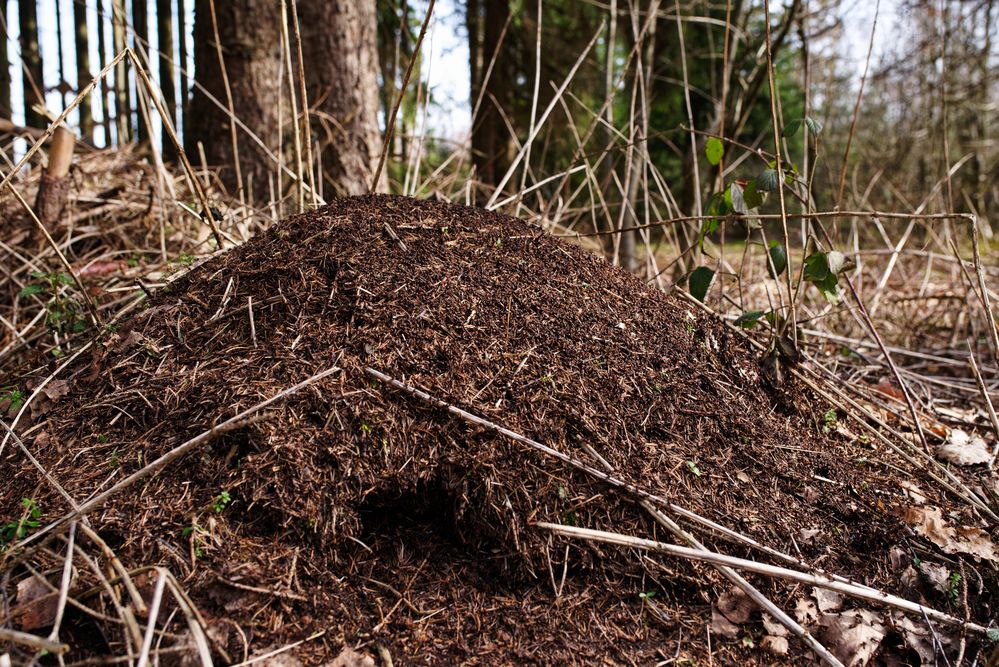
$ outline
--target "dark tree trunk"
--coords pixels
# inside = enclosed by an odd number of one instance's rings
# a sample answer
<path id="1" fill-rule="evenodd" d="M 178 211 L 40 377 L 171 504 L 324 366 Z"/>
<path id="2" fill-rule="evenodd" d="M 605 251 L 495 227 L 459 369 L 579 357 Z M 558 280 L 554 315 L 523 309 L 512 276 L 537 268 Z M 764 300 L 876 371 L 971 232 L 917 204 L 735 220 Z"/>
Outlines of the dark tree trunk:
<path id="1" fill-rule="evenodd" d="M 361 194 L 369 190 L 381 147 L 381 137 L 378 126 L 378 81 L 377 28 L 375 3 L 346 0 L 302 0 L 298 4 L 309 105 L 319 110 L 318 123 L 327 127 L 319 136 L 323 176 L 339 195 Z M 384 190 L 387 186 L 386 170 L 383 170 L 377 189 Z"/>
<path id="2" fill-rule="evenodd" d="M 11 97 L 11 86 L 10 63 L 8 58 L 7 49 L 4 48 L 0 50 L 0 118 L 9 120 L 12 118 Z M 9 37 L 6 28 L 9 16 L 7 9 L 7 2 L 3 2 L 0 8 L 0 15 L 3 19 L 3 24 L 4 28 L 2 35 L 4 45 Z"/>
<path id="3" fill-rule="evenodd" d="M 73 2 L 74 12 L 76 67 L 76 86 L 78 91 L 87 85 L 93 76 L 90 70 L 89 51 L 89 36 L 86 4 L 82 2 Z M 93 140 L 94 125 L 90 94 L 82 99 L 78 108 L 80 120 L 80 128 L 81 136 L 84 141 L 89 141 Z"/>
<path id="4" fill-rule="evenodd" d="M 286 145 L 278 124 L 278 101 L 281 95 L 281 18 L 280 3 L 273 0 L 228 0 L 215 3 L 219 37 L 234 105 L 240 120 L 272 150 Z M 195 0 L 194 47 L 196 86 L 186 122 L 186 151 L 197 156 L 197 142 L 202 142 L 209 165 L 221 168 L 220 177 L 234 195 L 237 191 L 229 116 L 226 110 L 207 97 L 198 86 L 202 87 L 225 107 L 227 100 L 213 32 L 210 0 Z M 255 142 L 245 140 L 245 135 L 240 131 L 239 154 L 244 184 L 260 201 L 267 198 L 269 176 L 276 174 L 278 167 Z M 333 58 L 330 54 L 310 64 L 317 64 Z"/>
<path id="5" fill-rule="evenodd" d="M 128 78 L 127 59 L 122 59 L 114 69 L 115 105 L 115 115 L 117 127 L 117 141 L 120 146 L 131 141 L 131 103 Z M 112 0 L 113 46 L 116 55 L 122 52 L 126 45 L 126 15 L 125 0 Z"/>
<path id="6" fill-rule="evenodd" d="M 25 125 L 31 127 L 47 127 L 47 122 L 44 116 L 33 110 L 32 106 L 38 103 L 44 104 L 44 83 L 42 61 L 38 41 L 36 6 L 36 0 L 19 0 L 20 45 L 24 68 L 22 72 L 23 79 Z"/>
<path id="7" fill-rule="evenodd" d="M 190 70 L 188 61 L 187 38 L 186 9 L 185 0 L 177 0 L 177 23 L 178 45 L 178 59 L 180 74 L 180 125 L 186 137 L 190 99 L 188 79 Z"/>
<path id="8" fill-rule="evenodd" d="M 512 104 L 511 94 L 512 88 L 511 63 L 505 49 L 497 47 L 510 15 L 509 0 L 477 0 L 468 4 L 468 18 L 472 80 L 473 101 L 482 96 L 477 115 L 472 122 L 472 161 L 480 181 L 493 185 L 498 184 L 505 174 L 512 160 L 513 143 L 503 119 L 503 114 L 509 114 Z M 495 55 L 495 60 L 490 71 L 490 64 Z M 470 15 L 474 10 L 478 16 Z M 484 80 L 488 71 L 488 80 Z"/>
<path id="9" fill-rule="evenodd" d="M 159 83 L 171 124 L 176 128 L 177 114 L 174 61 L 172 4 L 171 0 L 157 0 L 157 28 L 159 51 Z M 172 161 L 176 159 L 176 148 L 165 130 L 162 134 L 162 154 L 165 161 Z"/>
<path id="10" fill-rule="evenodd" d="M 149 62 L 149 33 L 148 6 L 146 0 L 132 0 L 132 18 L 133 28 L 135 32 L 134 49 L 138 57 L 139 62 L 145 67 L 151 69 Z M 151 134 L 147 118 L 140 107 L 141 101 L 145 96 L 137 89 L 136 107 L 137 111 L 137 138 L 140 143 L 146 143 L 150 141 Z"/>
<path id="11" fill-rule="evenodd" d="M 102 103 L 102 121 L 105 146 L 112 146 L 112 120 L 110 96 L 110 88 L 107 77 L 102 77 L 100 84 L 100 91 Z M 98 42 L 98 62 L 99 68 L 102 72 L 106 64 L 107 45 L 105 37 L 104 24 L 108 17 L 104 0 L 97 0 L 98 18 L 97 30 Z"/>

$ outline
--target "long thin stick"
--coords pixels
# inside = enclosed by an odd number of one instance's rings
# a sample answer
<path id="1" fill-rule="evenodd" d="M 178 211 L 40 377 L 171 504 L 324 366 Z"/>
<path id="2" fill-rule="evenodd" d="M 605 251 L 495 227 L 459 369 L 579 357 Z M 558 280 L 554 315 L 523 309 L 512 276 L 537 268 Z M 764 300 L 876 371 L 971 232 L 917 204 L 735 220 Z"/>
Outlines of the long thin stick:
<path id="1" fill-rule="evenodd" d="M 304 69 L 302 41 L 297 8 L 297 0 L 291 0 L 291 7 L 293 19 L 293 32 L 297 54 L 298 68 L 299 92 L 303 118 L 302 136 L 305 144 L 305 161 L 308 171 L 308 176 L 312 205 L 318 204 L 318 200 L 312 150 L 312 135 L 310 115 Z"/>
<path id="2" fill-rule="evenodd" d="M 160 101 L 157 91 L 144 68 L 130 48 L 125 52 L 133 63 L 135 69 L 160 115 L 163 129 L 170 137 L 177 149 L 178 157 L 202 206 L 204 220 L 208 222 L 219 249 L 225 248 L 223 240 L 206 194 L 192 167 L 180 141 L 175 132 L 172 120 Z"/>
<path id="3" fill-rule="evenodd" d="M 420 49 L 435 6 L 436 0 L 430 0 L 424 20 L 404 76 L 403 82 L 392 110 L 386 131 L 378 164 L 369 190 L 373 192 L 377 190 L 381 174 L 391 142 L 393 134 L 398 111 L 402 102 L 416 61 L 420 53 Z"/>
<path id="4" fill-rule="evenodd" d="M 945 613 L 896 596 L 871 589 L 835 581 L 825 576 L 809 574 L 790 569 L 708 551 L 704 551 L 611 532 L 544 522 L 537 522 L 534 526 L 558 535 L 664 553 L 692 560 L 724 565 L 737 569 L 789 580 L 830 590 L 852 597 L 878 603 L 915 614 L 923 614 L 935 621 L 964 628 L 980 634 L 986 634 L 988 629 L 980 625 L 957 618 Z"/>

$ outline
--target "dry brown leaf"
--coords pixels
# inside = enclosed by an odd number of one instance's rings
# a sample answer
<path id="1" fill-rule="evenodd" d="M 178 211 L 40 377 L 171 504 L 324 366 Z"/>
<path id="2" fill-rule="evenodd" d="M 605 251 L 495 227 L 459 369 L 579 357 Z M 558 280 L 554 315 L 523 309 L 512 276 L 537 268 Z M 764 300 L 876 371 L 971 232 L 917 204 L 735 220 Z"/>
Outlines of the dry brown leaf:
<path id="1" fill-rule="evenodd" d="M 882 617 L 876 613 L 858 609 L 836 614 L 824 614 L 820 623 L 826 629 L 823 638 L 830 651 L 848 667 L 861 667 L 867 664 L 876 653 L 887 631 L 882 622 Z"/>
<path id="2" fill-rule="evenodd" d="M 719 611 L 724 614 L 727 619 L 737 625 L 742 624 L 748 621 L 751 614 L 756 608 L 755 603 L 748 597 L 744 591 L 736 587 L 732 587 L 719 598 L 716 604 Z"/>
<path id="3" fill-rule="evenodd" d="M 895 612 L 892 616 L 895 626 L 900 629 L 907 645 L 918 654 L 922 665 L 938 665 L 934 642 L 933 633 L 924 621 L 916 621 L 899 612 Z M 949 636 L 938 633 L 936 638 L 945 650 L 952 642 Z"/>
<path id="4" fill-rule="evenodd" d="M 729 620 L 716 607 L 712 607 L 712 613 L 711 630 L 714 634 L 731 638 L 738 636 L 739 632 L 739 628 Z"/>
<path id="5" fill-rule="evenodd" d="M 37 575 L 33 575 L 17 583 L 17 591 L 16 604 L 11 611 L 11 615 L 18 627 L 25 632 L 51 626 L 54 622 L 58 606 L 59 591 L 52 591 L 49 585 Z"/>
<path id="6" fill-rule="evenodd" d="M 788 629 L 782 624 L 774 619 L 769 614 L 763 613 L 761 615 L 763 624 L 768 634 L 772 636 L 783 637 L 788 634 Z"/>
<path id="7" fill-rule="evenodd" d="M 357 652 L 349 647 L 345 647 L 341 652 L 329 665 L 329 667 L 375 667 L 375 663 L 372 657 Z"/>
<path id="8" fill-rule="evenodd" d="M 773 635 L 762 638 L 761 646 L 770 653 L 779 656 L 783 656 L 787 654 L 789 647 L 789 643 L 786 637 L 772 636 Z"/>
<path id="9" fill-rule="evenodd" d="M 936 448 L 937 458 L 961 466 L 985 464 L 991 460 L 991 454 L 988 446 L 984 439 L 976 435 L 970 435 L 962 429 L 953 429 L 950 434 L 945 444 Z"/>
<path id="10" fill-rule="evenodd" d="M 940 592 L 945 593 L 949 590 L 951 572 L 948 568 L 937 564 L 926 561 L 921 561 L 918 566 L 921 574 L 932 586 Z"/>
<path id="11" fill-rule="evenodd" d="M 803 544 L 810 544 L 814 542 L 816 537 L 822 532 L 818 529 L 804 529 L 804 528 L 799 531 L 799 541 Z"/>
<path id="12" fill-rule="evenodd" d="M 971 526 L 961 526 L 954 528 L 947 524 L 939 507 L 909 507 L 904 514 L 904 521 L 912 526 L 917 533 L 927 538 L 947 553 L 962 553 L 994 561 L 999 563 L 999 552 L 988 533 L 979 528 Z"/>
<path id="13" fill-rule="evenodd" d="M 807 596 L 797 600 L 795 611 L 795 616 L 800 625 L 807 626 L 813 625 L 818 622 L 819 616 L 818 608 L 814 600 Z"/>
<path id="14" fill-rule="evenodd" d="M 813 589 L 812 595 L 816 601 L 819 611 L 825 613 L 835 611 L 841 608 L 843 603 L 843 596 L 837 592 L 817 587 Z"/>

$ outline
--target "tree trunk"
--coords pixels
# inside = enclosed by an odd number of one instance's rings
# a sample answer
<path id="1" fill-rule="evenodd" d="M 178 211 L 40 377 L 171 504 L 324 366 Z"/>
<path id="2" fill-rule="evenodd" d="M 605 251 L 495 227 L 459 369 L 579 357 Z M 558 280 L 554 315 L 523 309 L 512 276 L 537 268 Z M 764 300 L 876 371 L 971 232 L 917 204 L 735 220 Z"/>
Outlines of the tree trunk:
<path id="1" fill-rule="evenodd" d="M 102 120 L 104 140 L 104 145 L 109 148 L 112 143 L 112 119 L 110 99 L 110 88 L 107 77 L 102 77 L 100 84 L 100 91 L 102 103 Z M 104 23 L 107 18 L 105 0 L 97 0 L 98 22 L 97 26 L 98 46 L 98 63 L 100 71 L 104 69 L 106 62 L 107 47 L 105 38 Z"/>
<path id="2" fill-rule="evenodd" d="M 180 113 L 179 126 L 183 131 L 186 137 L 190 99 L 189 82 L 189 70 L 187 43 L 186 5 L 184 0 L 176 0 L 177 6 L 178 59 L 180 74 Z"/>
<path id="3" fill-rule="evenodd" d="M 115 114 L 117 125 L 117 141 L 120 146 L 131 141 L 131 104 L 128 79 L 127 59 L 122 59 L 114 69 L 115 105 Z M 126 43 L 126 21 L 125 0 L 112 0 L 113 42 L 114 51 L 116 55 L 125 49 Z"/>
<path id="4" fill-rule="evenodd" d="M 36 6 L 36 0 L 20 0 L 19 4 L 20 42 L 21 54 L 24 66 L 23 72 L 23 97 L 24 103 L 25 125 L 29 127 L 46 127 L 47 121 L 45 117 L 33 110 L 32 106 L 38 103 L 44 104 L 44 82 L 42 62 L 38 41 Z"/>
<path id="5" fill-rule="evenodd" d="M 87 85 L 92 77 L 89 58 L 89 38 L 86 3 L 73 2 L 75 32 L 76 74 L 76 87 L 78 91 Z M 94 127 L 90 94 L 82 99 L 78 108 L 80 121 L 79 123 L 82 140 L 92 142 Z"/>
<path id="6" fill-rule="evenodd" d="M 240 120 L 272 150 L 277 145 L 284 149 L 286 142 L 279 134 L 278 104 L 281 94 L 281 20 L 280 3 L 273 0 L 229 0 L 215 3 L 219 36 L 234 106 Z M 194 47 L 196 83 L 223 104 L 222 109 L 196 86 L 186 122 L 186 151 L 197 156 L 197 142 L 202 142 L 208 164 L 221 168 L 220 177 L 233 195 L 238 191 L 229 118 L 225 105 L 227 99 L 213 32 L 210 0 L 195 0 Z M 247 189 L 262 201 L 267 199 L 269 177 L 279 168 L 254 141 L 240 141 L 240 165 Z M 306 61 L 314 64 L 334 58 L 329 54 L 318 60 Z"/>
<path id="7" fill-rule="evenodd" d="M 368 192 L 381 148 L 381 136 L 378 125 L 378 81 L 377 28 L 375 3 L 349 0 L 301 0 L 298 5 L 309 104 L 319 111 L 319 123 L 326 126 L 327 131 L 320 133 L 321 163 L 324 169 L 324 177 L 338 195 L 354 195 Z M 383 170 L 376 190 L 387 190 L 387 170 Z"/>
<path id="8" fill-rule="evenodd" d="M 12 120 L 10 63 L 6 47 L 0 50 L 0 119 Z M 0 16 L 3 20 L 4 29 L 2 35 L 5 45 L 9 37 L 6 27 L 9 25 L 8 20 L 9 16 L 8 11 L 7 2 L 3 2 L 0 8 Z"/>
<path id="9" fill-rule="evenodd" d="M 135 34 L 134 43 L 134 48 L 139 60 L 147 69 L 151 69 L 149 62 L 149 35 L 148 6 L 146 0 L 132 0 L 132 21 Z M 150 141 L 151 133 L 146 115 L 142 111 L 140 107 L 144 95 L 137 89 L 136 107 L 137 111 L 137 138 L 139 143 L 146 143 Z"/>
<path id="10" fill-rule="evenodd" d="M 176 102 L 173 39 L 172 0 L 157 0 L 157 28 L 159 53 L 159 82 L 162 92 L 166 110 L 170 116 L 169 120 L 176 128 L 177 112 L 177 106 Z M 177 155 L 175 146 L 167 133 L 162 132 L 162 156 L 165 161 L 174 161 Z"/>
<path id="11" fill-rule="evenodd" d="M 481 8 L 477 21 L 469 20 L 469 24 L 476 23 L 476 31 L 481 37 L 481 42 L 470 46 L 470 52 L 475 54 L 478 61 L 472 69 L 478 80 L 473 83 L 472 89 L 482 96 L 477 117 L 472 119 L 472 161 L 481 182 L 493 185 L 498 184 L 508 169 L 512 159 L 513 143 L 503 119 L 504 114 L 509 115 L 512 105 L 511 66 L 510 57 L 505 49 L 499 47 L 499 41 L 510 15 L 509 0 L 482 0 L 469 5 L 469 11 Z M 496 57 L 490 72 L 490 62 Z M 469 36 L 473 41 L 473 33 L 470 29 Z M 488 80 L 483 80 L 488 72 Z"/>

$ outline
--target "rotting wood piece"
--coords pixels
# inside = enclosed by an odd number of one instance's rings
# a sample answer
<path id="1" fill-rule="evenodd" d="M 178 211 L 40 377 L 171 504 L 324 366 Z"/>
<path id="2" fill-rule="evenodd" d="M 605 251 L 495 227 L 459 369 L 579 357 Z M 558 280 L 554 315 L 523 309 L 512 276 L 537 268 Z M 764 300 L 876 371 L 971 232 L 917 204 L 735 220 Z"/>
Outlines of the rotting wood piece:
<path id="1" fill-rule="evenodd" d="M 69 171 L 75 148 L 75 134 L 64 126 L 60 126 L 54 132 L 50 147 L 48 165 L 41 178 L 35 204 L 37 215 L 48 231 L 53 232 L 65 208 L 67 197 L 70 187 Z"/>

